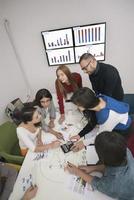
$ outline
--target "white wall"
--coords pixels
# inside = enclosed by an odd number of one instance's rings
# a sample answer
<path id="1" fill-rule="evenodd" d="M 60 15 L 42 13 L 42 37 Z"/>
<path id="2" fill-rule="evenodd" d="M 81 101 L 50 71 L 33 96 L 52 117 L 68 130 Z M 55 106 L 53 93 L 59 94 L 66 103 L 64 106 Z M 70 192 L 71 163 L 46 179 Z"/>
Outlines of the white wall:
<path id="1" fill-rule="evenodd" d="M 134 49 L 134 42 L 133 38 L 134 34 L 134 1 L 132 0 L 100 0 L 67 0 L 69 1 L 61 0 L 22 0 L 24 1 L 16 0 L 0 0 L 0 89 L 1 93 L 0 114 L 0 123 L 5 120 L 3 111 L 7 103 L 18 96 L 25 101 L 29 92 L 16 59 L 3 24 L 5 18 L 9 21 L 16 48 L 20 58 L 24 71 L 32 89 L 32 96 L 39 89 L 45 87 L 54 92 L 55 71 L 57 67 L 48 67 L 47 61 L 41 36 L 41 31 L 78 25 L 102 22 L 106 22 L 107 34 L 106 40 L 107 44 L 106 49 L 106 62 L 112 64 L 118 68 L 121 76 L 125 92 L 134 92 L 133 87 L 133 65 L 132 61 Z M 84 85 L 90 86 L 90 84 L 87 75 L 83 74 L 82 73 Z M 72 71 L 77 71 L 81 73 L 79 65 L 70 65 Z"/>

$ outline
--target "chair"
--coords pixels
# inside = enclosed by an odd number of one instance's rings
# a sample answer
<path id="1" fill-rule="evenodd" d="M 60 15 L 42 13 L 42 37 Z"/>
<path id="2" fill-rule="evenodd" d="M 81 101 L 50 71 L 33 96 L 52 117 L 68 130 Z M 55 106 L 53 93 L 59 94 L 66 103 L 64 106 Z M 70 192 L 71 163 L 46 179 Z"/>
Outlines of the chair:
<path id="1" fill-rule="evenodd" d="M 24 159 L 24 158 L 25 157 L 21 156 L 20 151 L 19 144 L 16 132 L 16 125 L 13 123 L 8 121 L 8 122 L 3 123 L 5 124 L 0 125 L 0 156 L 1 156 L 5 158 L 6 162 L 10 163 L 17 164 L 21 165 Z"/>
<path id="2" fill-rule="evenodd" d="M 123 101 L 129 104 L 130 108 L 130 109 L 129 113 L 133 120 L 134 118 L 134 94 L 124 94 L 124 98 Z"/>

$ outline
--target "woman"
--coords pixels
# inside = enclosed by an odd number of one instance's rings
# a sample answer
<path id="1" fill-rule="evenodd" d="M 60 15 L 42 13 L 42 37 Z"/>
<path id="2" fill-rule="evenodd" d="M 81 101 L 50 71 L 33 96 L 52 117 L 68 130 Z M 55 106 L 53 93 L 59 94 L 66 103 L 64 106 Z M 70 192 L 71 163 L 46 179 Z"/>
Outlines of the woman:
<path id="1" fill-rule="evenodd" d="M 48 144 L 43 144 L 43 142 L 41 140 L 41 129 L 38 127 L 41 121 L 41 116 L 38 112 L 36 108 L 32 107 L 24 107 L 21 112 L 21 123 L 17 128 L 17 135 L 19 140 L 20 150 L 21 148 L 21 153 L 24 157 L 29 149 L 34 152 L 42 152 L 49 149 L 59 147 L 60 143 L 59 141 L 55 141 Z"/>
<path id="2" fill-rule="evenodd" d="M 64 108 L 63 98 L 66 101 L 71 99 L 67 97 L 70 95 L 79 88 L 83 87 L 82 86 L 82 81 L 81 77 L 79 73 L 71 73 L 71 72 L 68 67 L 64 65 L 60 65 L 57 69 L 56 72 L 57 78 L 55 83 L 57 96 L 58 100 L 59 107 L 61 116 L 60 117 L 59 121 L 60 125 L 65 119 Z"/>
<path id="3" fill-rule="evenodd" d="M 91 89 L 84 87 L 75 92 L 71 98 L 71 101 L 77 106 L 80 111 L 86 111 L 84 110 L 94 111 L 95 113 L 98 126 L 98 128 L 96 128 L 96 134 L 98 134 L 103 131 L 110 131 L 115 130 L 120 132 L 125 135 L 126 132 L 127 134 L 129 130 L 131 125 L 131 119 L 129 115 L 128 116 L 129 109 L 129 105 L 126 103 L 118 101 L 112 98 L 105 95 L 100 95 L 96 96 L 94 92 Z M 92 138 L 83 140 L 73 146 L 73 150 L 75 151 L 79 150 L 93 142 L 94 142 L 95 137 Z M 78 139 L 79 139 L 77 135 L 76 137 Z"/>
<path id="4" fill-rule="evenodd" d="M 53 131 L 54 125 L 54 121 L 56 117 L 56 110 L 53 102 L 51 93 L 46 89 L 41 89 L 36 93 L 35 100 L 35 105 L 39 106 L 38 107 L 37 110 L 41 115 L 41 120 L 42 128 L 45 132 L 49 132 L 56 136 L 59 139 L 63 139 L 63 135 L 61 133 L 54 130 Z M 48 124 L 46 124 L 46 120 L 45 120 L 48 115 L 49 115 L 50 120 Z"/>

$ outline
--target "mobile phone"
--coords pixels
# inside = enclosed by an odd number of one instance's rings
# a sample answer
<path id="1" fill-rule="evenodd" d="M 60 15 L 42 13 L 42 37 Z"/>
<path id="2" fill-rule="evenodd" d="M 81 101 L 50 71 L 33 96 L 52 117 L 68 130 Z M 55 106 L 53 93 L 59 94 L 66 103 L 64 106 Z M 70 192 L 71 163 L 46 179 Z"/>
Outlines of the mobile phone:
<path id="1" fill-rule="evenodd" d="M 67 153 L 71 151 L 71 147 L 72 147 L 74 143 L 71 141 L 69 141 L 65 144 L 61 145 L 61 149 L 62 149 L 64 153 Z"/>

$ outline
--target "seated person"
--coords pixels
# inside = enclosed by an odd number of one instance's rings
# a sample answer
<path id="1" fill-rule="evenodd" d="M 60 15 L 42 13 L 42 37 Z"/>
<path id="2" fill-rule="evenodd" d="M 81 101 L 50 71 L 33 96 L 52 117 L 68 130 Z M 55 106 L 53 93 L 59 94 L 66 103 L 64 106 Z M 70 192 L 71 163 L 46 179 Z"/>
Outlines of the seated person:
<path id="1" fill-rule="evenodd" d="M 74 92 L 74 93 L 71 98 L 71 101 L 77 106 L 80 111 L 86 111 L 84 110 L 95 112 L 98 128 L 96 128 L 96 134 L 98 134 L 106 130 L 110 131 L 115 130 L 122 132 L 122 134 L 128 133 L 129 130 L 131 125 L 131 121 L 132 121 L 128 113 L 129 111 L 129 105 L 126 103 L 118 101 L 112 98 L 105 95 L 100 95 L 96 96 L 94 92 L 90 89 L 86 87 L 83 87 Z M 77 143 L 72 147 L 73 151 L 77 151 L 94 142 L 96 135 L 90 139 L 86 139 Z M 70 139 L 75 139 L 73 138 L 79 139 L 81 135 L 78 135 L 73 137 Z M 87 132 L 86 130 L 84 135 L 84 133 L 83 132 L 83 137 Z"/>
<path id="2" fill-rule="evenodd" d="M 36 93 L 35 100 L 35 105 L 39 106 L 38 107 L 37 109 L 39 113 L 40 113 L 42 118 L 41 119 L 42 128 L 45 132 L 49 132 L 56 136 L 59 139 L 63 139 L 63 135 L 61 133 L 54 130 L 53 131 L 54 125 L 54 121 L 56 117 L 56 110 L 53 102 L 51 93 L 46 89 L 41 89 Z M 45 119 L 47 116 L 48 114 L 50 119 L 49 124 L 46 124 Z"/>
<path id="3" fill-rule="evenodd" d="M 95 148 L 99 158 L 101 165 L 89 166 L 81 166 L 77 167 L 70 163 L 69 162 L 68 166 L 64 169 L 67 170 L 71 173 L 81 177 L 85 181 L 90 184 L 93 190 L 97 190 L 113 198 L 119 199 L 122 200 L 134 200 L 134 188 L 133 190 L 134 182 L 134 159 L 131 153 L 126 147 L 126 142 L 124 137 L 123 137 L 119 134 L 115 132 L 110 132 L 106 131 L 101 133 L 96 137 L 95 142 Z M 94 171 L 98 172 L 97 171 L 102 173 L 102 177 L 97 177 L 89 174 Z"/>
<path id="4" fill-rule="evenodd" d="M 56 72 L 57 78 L 55 82 L 55 84 L 57 96 L 59 107 L 60 113 L 61 115 L 59 119 L 59 123 L 61 124 L 65 119 L 64 109 L 64 105 L 63 98 L 66 101 L 70 99 L 70 98 L 67 96 L 71 94 L 71 96 L 73 92 L 77 90 L 77 89 L 82 87 L 82 81 L 81 76 L 80 74 L 75 72 L 76 73 L 71 73 L 71 72 L 67 66 L 65 65 L 61 65 L 57 68 Z"/>
<path id="5" fill-rule="evenodd" d="M 3 200 L 8 200 L 9 197 L 13 189 L 14 184 L 16 180 L 17 174 L 17 170 L 13 167 L 12 167 L 5 163 L 1 162 L 0 163 L 0 199 Z"/>
<path id="6" fill-rule="evenodd" d="M 37 108 L 26 106 L 28 107 L 24 107 L 21 112 L 21 123 L 17 128 L 17 135 L 19 140 L 20 150 L 21 148 L 21 153 L 24 157 L 29 149 L 34 152 L 42 152 L 49 149 L 54 148 L 56 148 L 60 146 L 60 142 L 58 141 L 54 141 L 48 144 L 43 144 L 41 140 L 41 128 L 38 127 L 41 121 L 41 115 L 38 113 Z"/>

